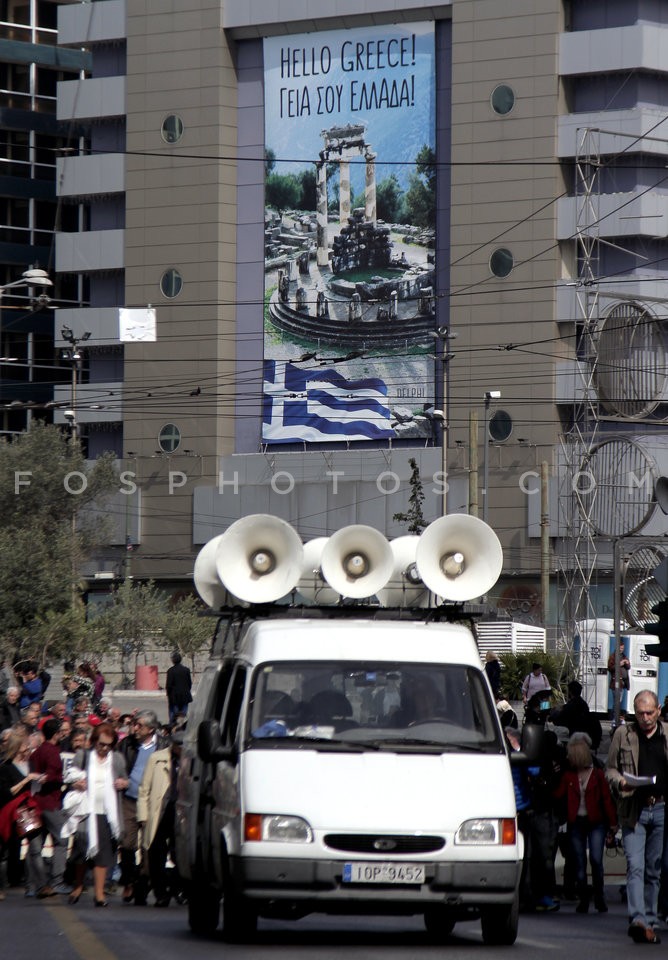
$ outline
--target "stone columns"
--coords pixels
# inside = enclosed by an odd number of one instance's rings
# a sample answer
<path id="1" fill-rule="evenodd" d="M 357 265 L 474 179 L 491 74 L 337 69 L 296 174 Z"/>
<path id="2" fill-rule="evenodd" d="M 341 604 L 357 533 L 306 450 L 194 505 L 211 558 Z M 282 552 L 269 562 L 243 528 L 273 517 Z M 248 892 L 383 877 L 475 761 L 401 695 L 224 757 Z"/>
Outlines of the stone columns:
<path id="1" fill-rule="evenodd" d="M 316 165 L 317 175 L 317 209 L 316 213 L 317 221 L 317 251 L 316 258 L 318 267 L 327 267 L 329 263 L 328 256 L 328 246 L 327 227 L 328 223 L 327 200 L 327 184 L 326 163 L 325 159 L 321 159 Z"/>
<path id="2" fill-rule="evenodd" d="M 345 159 L 341 158 L 339 165 L 339 171 L 340 181 L 339 188 L 340 210 L 340 227 L 343 227 L 348 221 L 351 211 L 350 163 L 348 158 Z"/>
<path id="3" fill-rule="evenodd" d="M 368 146 L 365 154 L 366 166 L 365 193 L 365 219 L 369 222 L 375 225 L 377 217 L 376 198 L 376 187 L 375 164 L 376 155 Z"/>

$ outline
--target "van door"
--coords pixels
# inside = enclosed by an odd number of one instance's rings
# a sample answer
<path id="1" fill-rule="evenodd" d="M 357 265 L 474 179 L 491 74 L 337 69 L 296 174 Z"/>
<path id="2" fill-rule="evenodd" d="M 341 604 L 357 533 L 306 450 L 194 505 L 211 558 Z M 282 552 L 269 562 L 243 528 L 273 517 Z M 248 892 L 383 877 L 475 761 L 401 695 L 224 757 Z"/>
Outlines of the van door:
<path id="1" fill-rule="evenodd" d="M 221 739 L 224 746 L 234 749 L 235 761 L 221 761 L 217 766 L 213 790 L 214 800 L 211 827 L 211 834 L 214 841 L 214 848 L 217 852 L 214 856 L 214 869 L 217 881 L 222 886 L 223 881 L 222 868 L 224 856 L 239 852 L 241 840 L 241 786 L 239 778 L 239 772 L 242 726 L 241 721 L 248 674 L 248 667 L 244 664 L 237 664 L 230 681 L 221 723 Z"/>
<path id="2" fill-rule="evenodd" d="M 184 743 L 177 784 L 175 852 L 179 871 L 185 878 L 191 878 L 193 869 L 197 863 L 197 842 L 202 839 L 203 824 L 206 820 L 207 836 L 209 828 L 207 809 L 211 804 L 211 786 L 213 771 L 210 764 L 204 764 L 197 754 L 197 733 L 200 723 L 205 719 L 211 718 L 220 719 L 233 670 L 233 661 L 228 660 L 206 668 L 200 680 L 195 698 L 189 709 L 186 738 Z"/>

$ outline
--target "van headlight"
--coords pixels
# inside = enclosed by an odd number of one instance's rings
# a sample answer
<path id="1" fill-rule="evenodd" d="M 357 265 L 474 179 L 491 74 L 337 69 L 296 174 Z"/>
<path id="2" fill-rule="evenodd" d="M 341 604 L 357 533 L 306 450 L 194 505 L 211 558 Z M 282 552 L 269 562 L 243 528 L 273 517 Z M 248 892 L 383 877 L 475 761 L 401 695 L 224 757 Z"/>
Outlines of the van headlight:
<path id="1" fill-rule="evenodd" d="M 465 821 L 460 826 L 455 835 L 454 842 L 461 845 L 515 845 L 517 836 L 516 829 L 516 822 L 514 818 L 494 819 L 478 818 Z"/>
<path id="2" fill-rule="evenodd" d="M 300 843 L 308 843 L 313 842 L 313 832 L 307 821 L 300 817 L 290 815 L 266 814 L 246 814 L 244 820 L 244 841 L 270 841 Z"/>

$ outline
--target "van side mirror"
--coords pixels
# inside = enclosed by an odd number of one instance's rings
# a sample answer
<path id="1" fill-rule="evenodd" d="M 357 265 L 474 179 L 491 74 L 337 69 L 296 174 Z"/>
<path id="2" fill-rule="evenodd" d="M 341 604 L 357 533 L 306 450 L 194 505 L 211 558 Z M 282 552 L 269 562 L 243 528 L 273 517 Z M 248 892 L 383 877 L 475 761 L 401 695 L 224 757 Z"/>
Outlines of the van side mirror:
<path id="1" fill-rule="evenodd" d="M 521 736 L 521 747 L 520 751 L 511 751 L 510 756 L 510 761 L 512 765 L 539 765 L 543 750 L 545 728 L 540 724 L 526 723 L 523 726 Z"/>
<path id="2" fill-rule="evenodd" d="M 223 761 L 234 762 L 236 758 L 236 752 L 234 748 L 226 747 L 222 744 L 219 725 L 217 721 L 209 719 L 201 722 L 198 728 L 197 737 L 197 750 L 199 758 L 205 763 L 217 763 Z"/>

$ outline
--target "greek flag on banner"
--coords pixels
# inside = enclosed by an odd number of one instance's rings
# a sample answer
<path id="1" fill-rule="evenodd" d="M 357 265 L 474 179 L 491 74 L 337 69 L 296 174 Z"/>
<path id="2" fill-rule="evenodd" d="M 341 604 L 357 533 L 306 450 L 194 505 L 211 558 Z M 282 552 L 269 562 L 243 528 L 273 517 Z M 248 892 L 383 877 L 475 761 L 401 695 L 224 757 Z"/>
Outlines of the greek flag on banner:
<path id="1" fill-rule="evenodd" d="M 386 404 L 387 385 L 379 378 L 347 379 L 334 369 L 303 369 L 288 362 L 265 360 L 263 440 L 270 442 L 319 442 L 390 439 L 396 435 L 390 424 L 390 410 Z"/>

